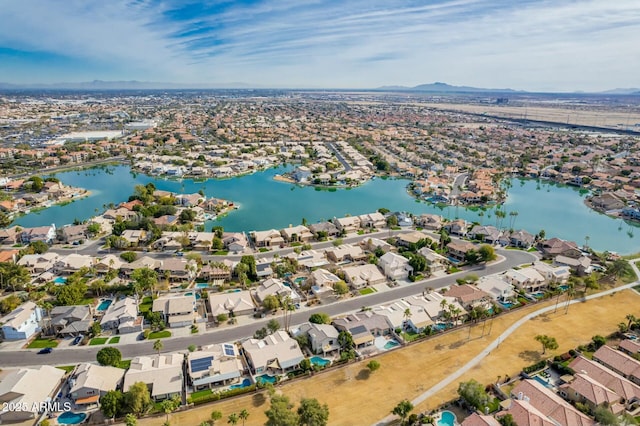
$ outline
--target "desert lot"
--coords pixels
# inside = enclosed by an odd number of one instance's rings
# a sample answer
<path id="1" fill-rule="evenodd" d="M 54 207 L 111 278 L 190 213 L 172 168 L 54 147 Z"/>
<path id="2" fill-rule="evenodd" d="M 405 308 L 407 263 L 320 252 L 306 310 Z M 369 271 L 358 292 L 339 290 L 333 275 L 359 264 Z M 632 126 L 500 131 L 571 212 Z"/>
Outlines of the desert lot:
<path id="1" fill-rule="evenodd" d="M 499 317 L 485 326 L 478 324 L 469 329 L 465 328 L 376 357 L 382 366 L 379 370 L 369 374 L 365 366 L 368 361 L 356 363 L 305 379 L 279 386 L 278 390 L 288 396 L 296 405 L 301 397 L 313 397 L 330 406 L 330 425 L 370 425 L 386 417 L 401 399 L 413 399 L 469 361 L 511 324 L 524 315 L 555 301 L 547 301 Z M 557 350 L 548 352 L 549 356 L 561 353 L 589 341 L 596 334 L 607 335 L 617 330 L 617 325 L 625 320 L 625 315 L 631 313 L 640 317 L 640 295 L 631 289 L 613 295 L 570 306 L 567 314 L 561 302 L 557 312 L 535 318 L 520 328 L 471 371 L 416 408 L 415 412 L 433 409 L 456 397 L 457 382 L 473 378 L 484 384 L 495 381 L 498 375 L 515 375 L 524 367 L 540 359 L 541 346 L 533 337 L 538 334 L 546 334 L 556 338 L 560 346 Z M 211 410 L 220 410 L 224 418 L 218 423 L 225 424 L 228 415 L 246 408 L 250 414 L 246 425 L 259 425 L 267 421 L 264 412 L 270 405 L 262 392 L 202 406 L 191 410 L 170 415 L 170 423 L 176 425 L 198 425 L 209 417 Z M 161 425 L 166 418 L 162 416 L 152 419 L 140 419 L 139 425 Z"/>

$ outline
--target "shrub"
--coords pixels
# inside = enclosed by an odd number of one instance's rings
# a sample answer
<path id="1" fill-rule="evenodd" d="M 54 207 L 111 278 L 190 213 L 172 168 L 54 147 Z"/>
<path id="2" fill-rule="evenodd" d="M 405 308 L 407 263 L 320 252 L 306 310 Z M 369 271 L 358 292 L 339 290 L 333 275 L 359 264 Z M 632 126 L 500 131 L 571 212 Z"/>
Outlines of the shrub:
<path id="1" fill-rule="evenodd" d="M 523 368 L 523 372 L 527 374 L 543 369 L 546 365 L 546 361 L 542 360 L 530 366 Z"/>

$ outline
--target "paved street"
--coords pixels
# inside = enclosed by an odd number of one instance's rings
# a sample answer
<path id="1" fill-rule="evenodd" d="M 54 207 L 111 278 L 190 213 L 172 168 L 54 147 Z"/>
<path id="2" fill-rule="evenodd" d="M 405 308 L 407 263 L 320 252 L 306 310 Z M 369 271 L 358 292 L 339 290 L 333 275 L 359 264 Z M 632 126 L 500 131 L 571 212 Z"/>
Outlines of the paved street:
<path id="1" fill-rule="evenodd" d="M 455 282 L 456 276 L 463 276 L 471 272 L 479 276 L 489 275 L 506 270 L 514 266 L 531 262 L 537 258 L 531 253 L 514 250 L 498 250 L 498 254 L 504 257 L 504 260 L 495 262 L 485 267 L 481 265 L 450 276 L 435 278 L 401 286 L 382 292 L 347 299 L 334 303 L 303 310 L 292 314 L 291 321 L 292 325 L 306 322 L 311 314 L 317 312 L 324 312 L 332 316 L 360 310 L 363 306 L 373 306 L 421 293 L 427 288 L 437 289 L 450 285 Z M 38 365 L 45 363 L 52 365 L 67 365 L 81 362 L 94 361 L 97 352 L 102 346 L 88 347 L 58 348 L 48 355 L 37 355 L 35 350 L 12 350 L 0 351 L 0 365 L 4 367 Z M 280 315 L 253 321 L 251 323 L 228 328 L 210 330 L 196 335 L 164 339 L 164 345 L 163 352 L 186 350 L 189 345 L 201 345 L 224 342 L 232 342 L 253 335 L 256 330 L 266 325 L 269 319 L 283 317 Z M 152 347 L 153 342 L 145 341 L 132 344 L 116 345 L 125 358 L 155 353 Z"/>

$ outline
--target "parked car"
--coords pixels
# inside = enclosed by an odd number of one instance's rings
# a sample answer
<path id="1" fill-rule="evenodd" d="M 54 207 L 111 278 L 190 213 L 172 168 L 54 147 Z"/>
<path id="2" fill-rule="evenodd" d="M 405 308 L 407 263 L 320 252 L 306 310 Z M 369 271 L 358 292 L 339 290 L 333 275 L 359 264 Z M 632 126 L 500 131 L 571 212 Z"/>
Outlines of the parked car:
<path id="1" fill-rule="evenodd" d="M 48 347 L 46 348 L 44 348 L 39 351 L 38 354 L 48 354 L 52 353 L 53 349 L 54 348 Z"/>
<path id="2" fill-rule="evenodd" d="M 72 345 L 77 345 L 81 342 L 83 337 L 82 336 L 78 336 L 74 338 L 72 342 Z"/>

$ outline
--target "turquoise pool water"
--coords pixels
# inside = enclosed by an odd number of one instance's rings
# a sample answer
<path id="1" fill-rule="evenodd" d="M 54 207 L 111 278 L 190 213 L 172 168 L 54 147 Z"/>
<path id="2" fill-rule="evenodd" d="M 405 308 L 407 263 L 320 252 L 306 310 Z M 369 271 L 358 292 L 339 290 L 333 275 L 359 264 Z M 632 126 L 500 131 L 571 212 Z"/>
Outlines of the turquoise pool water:
<path id="1" fill-rule="evenodd" d="M 535 380 L 544 386 L 548 388 L 552 388 L 552 385 L 547 381 L 541 377 L 536 375 L 536 376 L 533 377 L 534 379 Z"/>
<path id="2" fill-rule="evenodd" d="M 540 299 L 544 297 L 544 292 L 540 291 L 532 293 L 531 292 L 531 296 L 536 297 L 534 298 Z"/>
<path id="3" fill-rule="evenodd" d="M 195 296 L 196 300 L 202 299 L 201 298 L 201 297 L 199 293 L 196 293 Z M 192 296 L 193 294 L 193 292 L 188 292 L 183 295 L 187 296 Z"/>
<path id="4" fill-rule="evenodd" d="M 265 383 L 269 383 L 274 384 L 276 383 L 276 378 L 277 377 L 266 374 L 264 374 L 256 377 L 256 382 L 261 381 Z"/>
<path id="5" fill-rule="evenodd" d="M 390 340 L 384 344 L 384 349 L 387 350 L 391 349 L 400 345 L 397 341 L 394 340 Z"/>
<path id="6" fill-rule="evenodd" d="M 209 284 L 207 283 L 197 283 L 196 286 L 196 288 L 204 289 L 209 288 Z"/>
<path id="7" fill-rule="evenodd" d="M 317 365 L 323 367 L 324 367 L 330 364 L 331 362 L 330 360 L 315 356 L 313 357 L 311 357 L 310 360 L 311 364 Z"/>
<path id="8" fill-rule="evenodd" d="M 227 293 L 233 293 L 240 292 L 243 290 L 239 289 L 231 289 L 233 290 L 228 290 Z"/>
<path id="9" fill-rule="evenodd" d="M 307 278 L 305 277 L 299 277 L 294 280 L 294 282 L 297 284 L 299 284 L 305 281 L 306 281 Z"/>
<path id="10" fill-rule="evenodd" d="M 73 425 L 78 424 L 82 422 L 86 419 L 87 415 L 84 413 L 76 413 L 68 411 L 69 412 L 64 412 L 56 419 L 59 424 L 69 425 Z"/>
<path id="11" fill-rule="evenodd" d="M 105 299 L 98 305 L 97 310 L 98 311 L 103 311 L 107 310 L 110 305 L 111 305 L 113 301 L 110 299 Z"/>
<path id="12" fill-rule="evenodd" d="M 569 289 L 569 285 L 562 285 L 558 287 L 563 291 L 565 291 Z"/>
<path id="13" fill-rule="evenodd" d="M 251 383 L 250 379 L 246 378 L 239 384 L 235 384 L 230 386 L 230 389 L 234 389 L 243 388 L 247 387 L 251 385 Z"/>
<path id="14" fill-rule="evenodd" d="M 450 325 L 443 323 L 435 323 L 435 324 L 431 326 L 436 330 L 441 331 L 443 331 L 451 327 L 450 326 Z"/>
<path id="15" fill-rule="evenodd" d="M 499 302 L 502 307 L 506 309 L 509 309 L 514 306 L 514 303 L 512 302 Z"/>
<path id="16" fill-rule="evenodd" d="M 437 421 L 437 426 L 454 426 L 456 418 L 455 414 L 449 411 L 443 411 L 441 414 L 441 418 Z"/>
<path id="17" fill-rule="evenodd" d="M 65 284 L 67 280 L 66 278 L 62 277 L 57 277 L 52 281 L 56 284 Z"/>

